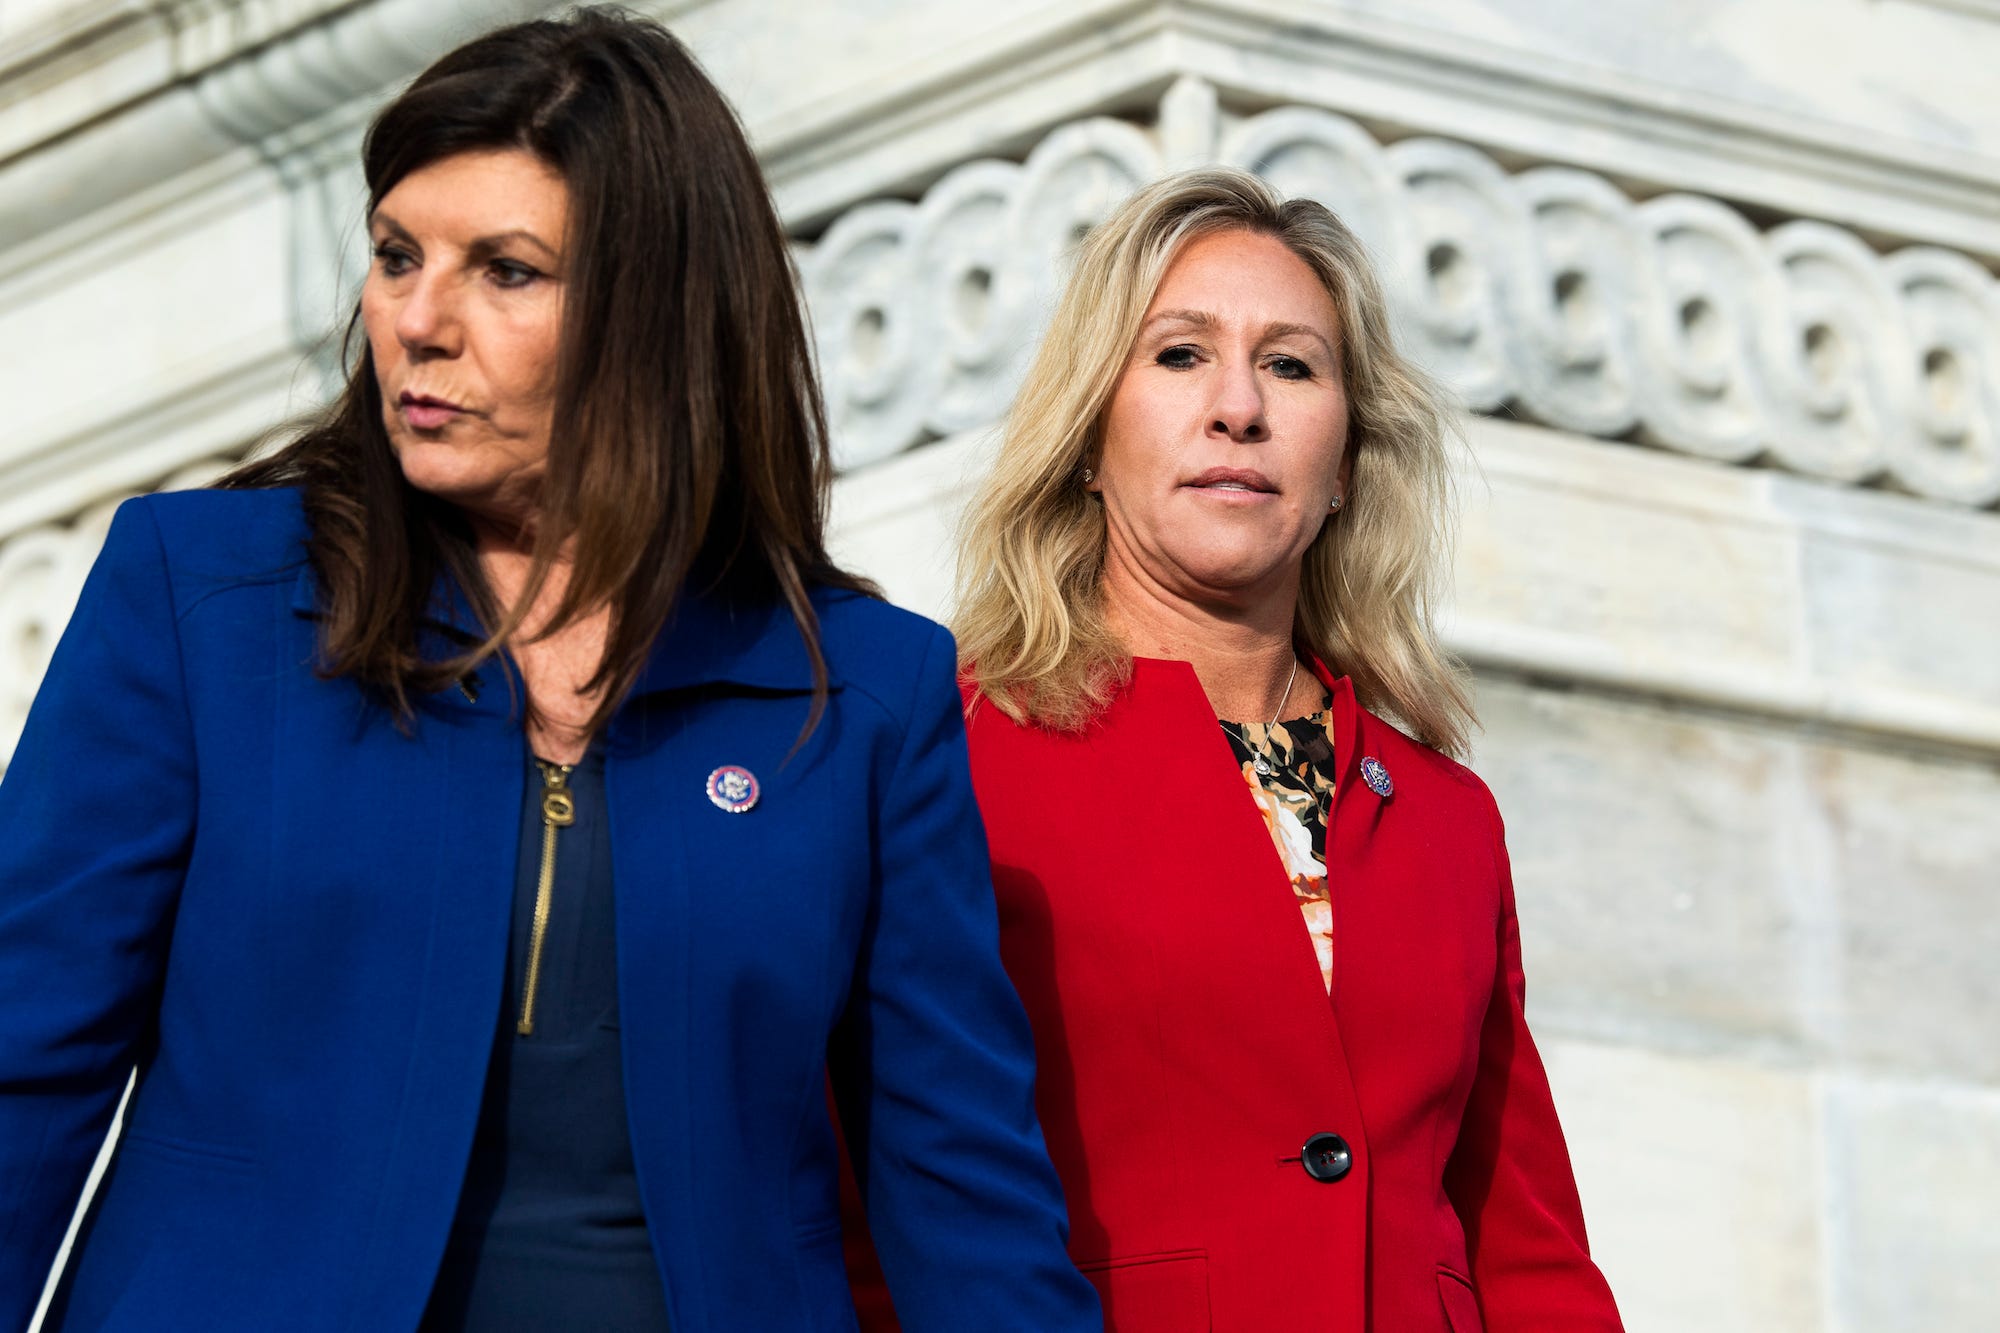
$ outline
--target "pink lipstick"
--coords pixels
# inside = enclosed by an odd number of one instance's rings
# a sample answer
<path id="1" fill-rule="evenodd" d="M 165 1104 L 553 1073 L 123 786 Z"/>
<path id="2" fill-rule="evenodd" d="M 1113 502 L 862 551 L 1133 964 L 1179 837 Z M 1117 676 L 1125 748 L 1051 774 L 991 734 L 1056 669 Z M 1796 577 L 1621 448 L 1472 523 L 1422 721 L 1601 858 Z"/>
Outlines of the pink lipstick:
<path id="1" fill-rule="evenodd" d="M 429 396 L 405 392 L 399 396 L 399 406 L 409 424 L 417 430 L 435 430 L 443 427 L 464 413 L 464 409 L 446 400 Z"/>
<path id="2" fill-rule="evenodd" d="M 1251 496 L 1276 493 L 1277 487 L 1266 477 L 1255 470 L 1217 467 L 1208 469 L 1183 485 L 1218 495 L 1232 495 Z"/>

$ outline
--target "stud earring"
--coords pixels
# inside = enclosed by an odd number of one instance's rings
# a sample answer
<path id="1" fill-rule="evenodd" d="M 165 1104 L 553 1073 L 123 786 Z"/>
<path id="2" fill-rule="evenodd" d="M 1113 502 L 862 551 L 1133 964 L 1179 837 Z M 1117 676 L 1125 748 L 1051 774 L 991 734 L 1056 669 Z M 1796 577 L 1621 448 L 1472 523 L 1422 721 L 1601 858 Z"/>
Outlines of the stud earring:
<path id="1" fill-rule="evenodd" d="M 1090 483 L 1094 478 L 1094 470 L 1086 466 L 1082 471 L 1081 475 L 1082 481 L 1086 484 Z"/>
<path id="2" fill-rule="evenodd" d="M 1336 513 L 1340 511 L 1343 505 L 1343 498 L 1337 494 L 1331 498 L 1329 505 L 1329 511 Z"/>

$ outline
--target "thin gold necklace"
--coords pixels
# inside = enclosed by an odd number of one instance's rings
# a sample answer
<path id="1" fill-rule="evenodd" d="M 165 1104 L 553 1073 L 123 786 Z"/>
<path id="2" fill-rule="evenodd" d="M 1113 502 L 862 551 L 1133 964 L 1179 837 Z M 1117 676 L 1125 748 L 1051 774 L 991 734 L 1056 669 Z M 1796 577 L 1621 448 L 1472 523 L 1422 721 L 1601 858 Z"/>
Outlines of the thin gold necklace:
<path id="1" fill-rule="evenodd" d="M 1253 767 L 1259 777 L 1268 777 L 1275 771 L 1269 755 L 1269 732 L 1282 715 L 1295 680 L 1299 661 L 1295 654 L 1285 689 L 1272 719 L 1266 725 L 1266 731 L 1261 744 L 1253 746 L 1241 724 L 1236 724 L 1236 734 L 1246 748 L 1254 750 Z M 1223 722 L 1226 729 L 1233 724 Z"/>

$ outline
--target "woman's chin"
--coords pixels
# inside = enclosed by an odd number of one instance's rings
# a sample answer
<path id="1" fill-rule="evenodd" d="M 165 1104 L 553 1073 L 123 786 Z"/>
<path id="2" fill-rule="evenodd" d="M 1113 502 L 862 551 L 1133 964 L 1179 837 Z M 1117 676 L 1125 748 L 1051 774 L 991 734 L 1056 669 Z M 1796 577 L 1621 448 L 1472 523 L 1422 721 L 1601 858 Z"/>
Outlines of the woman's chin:
<path id="1" fill-rule="evenodd" d="M 438 442 L 418 440 L 399 444 L 397 452 L 405 479 L 414 489 L 452 504 L 473 504 L 500 491 L 506 475 L 506 469 L 485 465 L 472 451 Z"/>
<path id="2" fill-rule="evenodd" d="M 1222 602 L 1238 604 L 1254 600 L 1262 594 L 1288 593 L 1296 577 L 1298 562 L 1282 552 L 1275 559 L 1268 550 L 1208 553 L 1200 557 L 1175 562 L 1178 576 L 1167 585 L 1191 602 Z"/>

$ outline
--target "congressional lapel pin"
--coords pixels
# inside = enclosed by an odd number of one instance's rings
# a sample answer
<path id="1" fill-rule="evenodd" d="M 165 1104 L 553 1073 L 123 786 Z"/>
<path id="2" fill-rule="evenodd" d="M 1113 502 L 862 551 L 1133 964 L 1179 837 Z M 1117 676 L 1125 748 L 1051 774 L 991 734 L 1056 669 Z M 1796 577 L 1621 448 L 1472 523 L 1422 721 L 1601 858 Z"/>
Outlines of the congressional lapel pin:
<path id="1" fill-rule="evenodd" d="M 1378 760 L 1371 756 L 1364 756 L 1359 765 L 1362 778 L 1366 785 L 1381 798 L 1387 799 L 1393 795 L 1394 786 L 1386 767 Z"/>
<path id="2" fill-rule="evenodd" d="M 726 765 L 717 768 L 708 776 L 706 787 L 708 797 L 713 804 L 724 811 L 735 814 L 747 812 L 756 805 L 760 794 L 758 779 L 746 768 L 736 765 Z"/>

